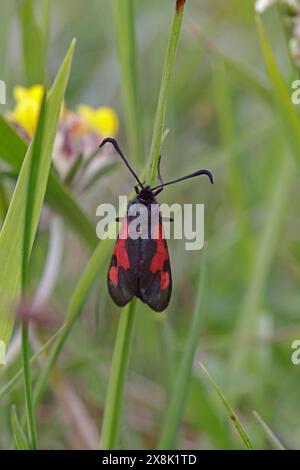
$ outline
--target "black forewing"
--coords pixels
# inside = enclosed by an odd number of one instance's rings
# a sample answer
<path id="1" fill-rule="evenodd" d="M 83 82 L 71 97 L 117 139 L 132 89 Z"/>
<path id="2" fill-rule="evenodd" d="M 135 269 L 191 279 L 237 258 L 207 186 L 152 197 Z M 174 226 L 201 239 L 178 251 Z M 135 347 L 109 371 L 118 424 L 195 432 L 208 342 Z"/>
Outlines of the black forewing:
<path id="1" fill-rule="evenodd" d="M 164 310 L 168 305 L 170 300 L 172 289 L 172 280 L 170 263 L 168 250 L 166 241 L 163 237 L 163 231 L 161 218 L 158 224 L 154 231 L 156 234 L 156 239 L 140 239 L 140 272 L 137 296 L 145 303 L 154 310 L 160 312 Z"/>
<path id="2" fill-rule="evenodd" d="M 122 225 L 120 235 L 117 239 L 109 268 L 107 277 L 108 289 L 111 296 L 115 303 L 119 306 L 124 306 L 136 295 L 138 287 L 138 270 L 139 248 L 139 240 L 135 240 L 128 238 L 127 233 L 128 221 L 126 217 L 122 221 Z M 125 238 L 120 238 L 122 233 Z"/>

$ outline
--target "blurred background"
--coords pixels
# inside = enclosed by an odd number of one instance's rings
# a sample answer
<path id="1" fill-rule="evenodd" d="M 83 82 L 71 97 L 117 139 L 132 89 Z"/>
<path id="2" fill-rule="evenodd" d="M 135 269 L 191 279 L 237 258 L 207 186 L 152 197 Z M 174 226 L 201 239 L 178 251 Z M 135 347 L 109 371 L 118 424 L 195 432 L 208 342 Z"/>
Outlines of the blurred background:
<path id="1" fill-rule="evenodd" d="M 137 303 L 136 320 L 121 431 L 121 448 L 154 448 L 161 428 L 166 404 L 174 392 L 174 382 L 187 339 L 199 287 L 199 274 L 205 256 L 206 278 L 200 306 L 201 323 L 186 409 L 178 438 L 178 447 L 185 449 L 238 449 L 241 443 L 223 407 L 200 367 L 199 361 L 203 362 L 235 409 L 257 448 L 270 448 L 266 434 L 253 415 L 255 409 L 287 448 L 298 448 L 300 443 L 299 404 L 300 368 L 291 362 L 292 342 L 300 337 L 299 312 L 300 257 L 298 204 L 299 188 L 293 160 L 265 70 L 255 22 L 254 4 L 252 0 L 200 0 L 187 2 L 181 37 L 169 94 L 166 125 L 170 131 L 163 145 L 161 171 L 165 180 L 177 177 L 200 168 L 208 168 L 214 173 L 215 186 L 201 178 L 165 190 L 159 197 L 160 202 L 205 203 L 205 248 L 200 252 L 185 251 L 184 240 L 169 240 L 173 279 L 173 293 L 169 308 L 161 314 L 154 313 L 141 303 Z M 108 265 L 99 265 L 99 276 L 60 357 L 46 392 L 38 408 L 37 419 L 41 449 L 97 448 L 110 364 L 120 313 L 107 294 L 106 277 Z M 71 110 L 81 103 L 94 107 L 105 106 L 114 109 L 119 119 L 118 141 L 127 156 L 128 146 L 122 97 L 113 5 L 105 0 L 65 0 L 52 2 L 47 53 L 47 83 L 51 83 L 72 38 L 76 36 L 77 42 L 65 104 Z M 144 153 L 136 165 L 141 172 L 149 152 L 163 62 L 173 10 L 173 0 L 138 0 L 135 4 L 140 102 Z M 7 105 L 1 107 L 1 115 L 14 108 L 13 88 L 18 85 L 32 86 L 24 67 L 20 21 L 21 1 L 2 0 L 1 4 L 0 33 L 0 78 L 7 84 Z M 62 324 L 70 297 L 90 255 L 83 242 L 60 218 L 58 224 L 57 248 L 61 253 L 48 304 L 56 313 L 58 325 Z M 126 168 L 110 154 L 116 163 L 88 189 L 83 191 L 79 181 L 71 187 L 74 195 L 96 226 L 96 207 L 102 202 L 117 203 L 119 194 L 131 193 L 133 181 Z M 284 75 L 288 80 L 298 78 L 291 66 L 287 46 L 285 15 L 272 7 L 263 17 L 271 44 Z M 51 235 L 45 207 L 31 262 L 33 291 L 38 288 L 49 249 Z M 10 392 L 1 397 L 0 420 L 0 446 L 5 449 L 11 445 L 10 408 L 12 403 L 23 409 L 23 385 L 21 379 Z M 0 382 L 2 386 L 18 371 L 21 362 L 18 351 L 1 373 Z M 39 341 L 47 340 L 49 333 L 39 329 L 35 335 Z M 32 371 L 36 375 L 43 364 L 42 357 Z M 7 181 L 7 191 L 12 191 L 13 182 Z"/>

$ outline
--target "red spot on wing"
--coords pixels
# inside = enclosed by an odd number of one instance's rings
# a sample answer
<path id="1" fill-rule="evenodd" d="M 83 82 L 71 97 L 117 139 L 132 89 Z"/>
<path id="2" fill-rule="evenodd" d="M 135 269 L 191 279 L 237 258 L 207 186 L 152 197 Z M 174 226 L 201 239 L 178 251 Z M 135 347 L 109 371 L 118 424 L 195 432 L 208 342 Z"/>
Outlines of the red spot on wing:
<path id="1" fill-rule="evenodd" d="M 112 283 L 113 283 L 114 287 L 117 287 L 118 283 L 118 268 L 113 266 L 113 267 L 110 268 L 109 273 L 109 278 Z"/>
<path id="2" fill-rule="evenodd" d="M 168 272 L 161 271 L 161 279 L 160 286 L 162 290 L 166 289 L 169 285 L 170 281 L 170 277 Z"/>
<path id="3" fill-rule="evenodd" d="M 161 289 L 167 288 L 170 282 L 170 277 L 168 272 L 163 271 L 165 261 L 168 261 L 169 257 L 165 242 L 163 238 L 163 232 L 161 223 L 159 223 L 155 236 L 155 238 L 157 241 L 157 247 L 156 252 L 152 259 L 150 267 L 151 272 L 156 273 L 154 272 L 160 271 L 161 275 L 160 284 Z"/>
<path id="4" fill-rule="evenodd" d="M 127 271 L 130 267 L 130 263 L 128 255 L 126 248 L 126 242 L 128 235 L 128 223 L 125 217 L 122 227 L 121 232 L 115 246 L 113 254 L 116 258 L 116 266 L 111 266 L 109 272 L 109 280 L 113 283 L 114 287 L 117 287 L 118 283 L 119 268 L 123 267 L 122 268 Z"/>

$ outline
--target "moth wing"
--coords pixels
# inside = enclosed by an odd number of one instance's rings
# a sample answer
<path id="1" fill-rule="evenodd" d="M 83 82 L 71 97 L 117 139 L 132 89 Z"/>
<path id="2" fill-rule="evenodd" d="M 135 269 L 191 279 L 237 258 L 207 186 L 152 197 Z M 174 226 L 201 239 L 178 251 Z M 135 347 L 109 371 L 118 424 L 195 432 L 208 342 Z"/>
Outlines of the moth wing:
<path id="1" fill-rule="evenodd" d="M 164 310 L 168 305 L 170 300 L 172 289 L 172 280 L 170 262 L 167 243 L 163 236 L 163 229 L 162 222 L 160 219 L 155 230 L 155 238 L 142 240 L 140 242 L 140 276 L 137 296 L 145 303 L 155 311 L 160 312 Z"/>
<path id="2" fill-rule="evenodd" d="M 139 253 L 138 240 L 134 240 L 128 237 L 128 221 L 126 217 L 123 220 L 120 233 L 115 245 L 115 246 L 108 272 L 107 279 L 108 289 L 111 297 L 118 306 L 124 306 L 136 295 L 138 287 L 138 261 Z"/>

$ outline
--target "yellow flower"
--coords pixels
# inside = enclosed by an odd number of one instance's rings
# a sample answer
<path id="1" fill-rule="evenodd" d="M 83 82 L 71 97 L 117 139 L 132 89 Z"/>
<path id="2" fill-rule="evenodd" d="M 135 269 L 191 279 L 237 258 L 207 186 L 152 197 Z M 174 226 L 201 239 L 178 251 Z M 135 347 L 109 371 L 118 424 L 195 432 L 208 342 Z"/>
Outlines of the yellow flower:
<path id="1" fill-rule="evenodd" d="M 76 108 L 78 113 L 85 122 L 87 126 L 90 130 L 98 133 L 102 136 L 113 136 L 117 134 L 118 128 L 118 117 L 114 110 L 108 107 L 100 107 L 95 109 L 89 106 L 85 105 L 80 105 Z"/>
<path id="2" fill-rule="evenodd" d="M 10 120 L 21 126 L 27 132 L 30 137 L 32 137 L 35 131 L 36 127 L 41 103 L 43 94 L 43 85 L 34 85 L 28 88 L 17 86 L 13 88 L 13 93 L 16 103 L 15 107 L 12 112 L 10 112 L 8 116 Z"/>

